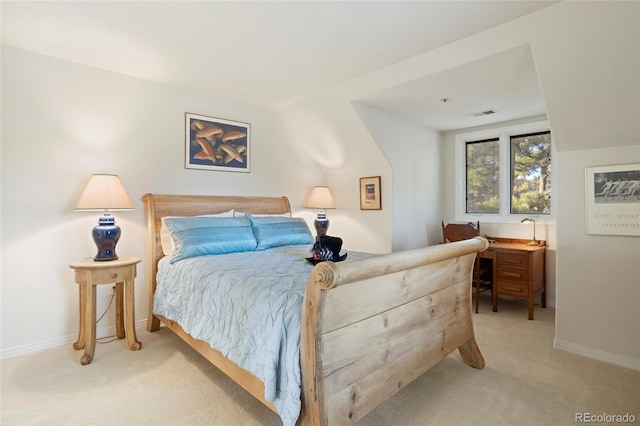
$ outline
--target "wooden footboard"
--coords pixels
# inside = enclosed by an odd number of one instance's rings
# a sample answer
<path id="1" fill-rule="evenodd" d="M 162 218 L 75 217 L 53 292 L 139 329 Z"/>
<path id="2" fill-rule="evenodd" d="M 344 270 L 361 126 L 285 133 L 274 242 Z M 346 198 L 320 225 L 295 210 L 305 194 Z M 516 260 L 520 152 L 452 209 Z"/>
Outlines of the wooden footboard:
<path id="1" fill-rule="evenodd" d="M 471 272 L 476 253 L 488 248 L 488 243 L 482 236 L 471 240 L 339 263 L 324 262 L 316 266 L 309 279 L 304 299 L 301 345 L 301 359 L 304 407 L 302 422 L 306 424 L 343 424 L 355 422 L 456 349 L 460 351 L 464 362 L 476 368 L 483 368 L 484 360 L 475 341 L 471 315 Z"/>

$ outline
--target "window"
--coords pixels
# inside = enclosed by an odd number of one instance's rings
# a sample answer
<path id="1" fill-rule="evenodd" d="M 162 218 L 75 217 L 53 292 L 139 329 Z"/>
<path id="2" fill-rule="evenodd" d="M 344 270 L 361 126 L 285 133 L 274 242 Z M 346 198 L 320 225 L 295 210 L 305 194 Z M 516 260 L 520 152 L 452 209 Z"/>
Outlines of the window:
<path id="1" fill-rule="evenodd" d="M 510 178 L 511 184 L 511 214 L 535 214 L 550 215 L 551 151 L 551 138 L 550 131 L 536 133 L 514 136 L 510 136 L 511 170 Z"/>
<path id="2" fill-rule="evenodd" d="M 497 138 L 488 140 L 469 142 L 465 143 L 466 159 L 466 213 L 499 213 L 499 185 L 500 169 L 499 154 L 500 140 Z"/>
<path id="3" fill-rule="evenodd" d="M 552 157 L 552 138 L 547 121 L 515 126 L 498 128 L 456 135 L 456 220 L 465 221 L 513 222 L 521 220 L 523 216 L 552 217 L 551 197 L 552 191 L 551 165 Z"/>

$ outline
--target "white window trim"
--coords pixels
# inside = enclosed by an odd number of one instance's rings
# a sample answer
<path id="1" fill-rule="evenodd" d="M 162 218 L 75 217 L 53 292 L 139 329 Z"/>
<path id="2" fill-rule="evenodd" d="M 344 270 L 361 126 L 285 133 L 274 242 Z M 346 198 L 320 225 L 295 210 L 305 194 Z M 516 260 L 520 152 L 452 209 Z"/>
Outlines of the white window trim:
<path id="1" fill-rule="evenodd" d="M 510 214 L 510 136 L 547 131 L 551 130 L 548 120 L 510 126 L 487 129 L 455 135 L 455 220 L 462 222 L 480 221 L 486 223 L 517 223 L 526 217 L 531 217 L 538 223 L 555 224 L 555 216 L 557 192 L 556 188 L 557 184 L 556 155 L 552 131 L 551 136 L 551 164 L 552 168 L 551 191 L 551 215 L 515 214 Z M 494 214 L 472 214 L 466 213 L 466 173 L 465 164 L 466 160 L 465 143 L 490 139 L 500 139 L 500 213 Z"/>

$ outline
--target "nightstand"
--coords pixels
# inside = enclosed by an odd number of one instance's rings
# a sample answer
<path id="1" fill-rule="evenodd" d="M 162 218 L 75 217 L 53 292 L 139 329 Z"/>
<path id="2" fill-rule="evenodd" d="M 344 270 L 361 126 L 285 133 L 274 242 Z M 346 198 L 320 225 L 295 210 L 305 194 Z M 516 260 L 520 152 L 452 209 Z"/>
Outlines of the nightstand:
<path id="1" fill-rule="evenodd" d="M 86 365 L 91 363 L 94 355 L 96 340 L 96 286 L 103 284 L 116 284 L 116 334 L 119 339 L 127 338 L 128 344 L 131 350 L 139 350 L 141 345 L 136 336 L 135 327 L 134 280 L 136 276 L 136 266 L 142 259 L 131 257 L 122 257 L 112 261 L 96 261 L 89 259 L 73 263 L 69 265 L 75 272 L 75 281 L 79 287 L 79 333 L 77 341 L 73 345 L 74 349 L 79 350 L 84 348 L 85 352 L 81 359 L 81 364 Z"/>

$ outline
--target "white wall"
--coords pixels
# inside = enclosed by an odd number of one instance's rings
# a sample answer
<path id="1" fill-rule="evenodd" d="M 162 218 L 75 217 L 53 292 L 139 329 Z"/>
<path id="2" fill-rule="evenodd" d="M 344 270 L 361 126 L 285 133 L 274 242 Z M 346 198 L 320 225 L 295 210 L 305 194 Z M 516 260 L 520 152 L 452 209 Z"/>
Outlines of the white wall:
<path id="1" fill-rule="evenodd" d="M 223 194 L 288 196 L 294 210 L 311 221 L 315 213 L 301 209 L 310 187 L 324 178 L 321 171 L 297 145 L 293 145 L 288 134 L 273 112 L 236 103 L 196 90 L 181 90 L 2 46 L 2 147 L 1 168 L 2 208 L 1 357 L 71 342 L 78 336 L 78 297 L 69 263 L 94 255 L 96 250 L 90 235 L 100 213 L 73 212 L 73 208 L 91 173 L 114 173 L 120 176 L 135 206 L 135 211 L 116 213 L 116 219 L 123 231 L 117 250 L 118 254 L 141 257 L 136 284 L 136 320 L 145 321 L 148 307 L 146 278 L 145 227 L 141 197 L 146 192 L 165 193 Z M 184 168 L 184 112 L 249 122 L 252 130 L 252 173 L 240 173 L 188 170 Z M 111 286 L 99 286 L 98 311 L 104 309 L 111 294 Z M 113 328 L 112 310 L 98 326 L 99 334 Z"/>
<path id="2" fill-rule="evenodd" d="M 323 180 L 315 183 L 328 185 L 332 192 L 337 210 L 328 210 L 327 214 L 331 222 L 328 234 L 341 237 L 344 243 L 343 247 L 347 250 L 361 251 L 373 253 L 386 253 L 392 250 L 392 210 L 393 200 L 392 193 L 393 175 L 389 163 L 376 144 L 369 131 L 363 123 L 351 102 L 337 97 L 315 96 L 278 110 L 278 116 L 285 125 L 295 143 L 317 162 L 324 175 Z M 382 210 L 360 210 L 359 178 L 380 175 Z"/>
<path id="3" fill-rule="evenodd" d="M 631 368 L 640 369 L 640 237 L 620 236 L 586 235 L 585 167 L 640 163 L 640 143 L 635 146 L 563 152 L 559 153 L 560 167 L 557 174 L 562 196 L 559 201 L 558 228 L 558 255 L 557 264 L 558 296 L 556 347 L 587 355 Z"/>
<path id="4" fill-rule="evenodd" d="M 554 167 L 559 197 L 557 224 L 557 288 L 556 347 L 640 370 L 640 324 L 638 320 L 639 246 L 637 237 L 605 237 L 585 236 L 584 167 L 590 165 L 622 164 L 639 160 L 640 147 L 640 2 L 562 2 L 543 12 L 531 37 L 532 52 L 544 97 L 557 151 L 558 161 Z M 625 259 L 629 261 L 623 265 L 614 259 Z"/>
<path id="5" fill-rule="evenodd" d="M 335 200 L 338 210 L 327 212 L 331 220 L 330 234 L 343 237 L 346 249 L 378 253 L 409 249 L 437 243 L 441 240 L 440 215 L 440 137 L 438 132 L 408 120 L 335 96 L 316 96 L 283 108 L 278 113 L 295 140 L 324 170 L 326 186 L 342 189 Z M 382 209 L 378 211 L 361 211 L 359 203 L 359 178 L 381 175 L 382 197 Z M 334 224 L 333 218 L 341 219 Z"/>
<path id="6" fill-rule="evenodd" d="M 440 134 L 435 130 L 400 117 L 359 104 L 353 104 L 357 112 L 378 146 L 393 168 L 393 204 L 391 208 L 393 216 L 392 225 L 392 247 L 393 251 L 412 249 L 441 242 L 442 236 L 440 221 L 441 200 L 440 161 Z"/>

